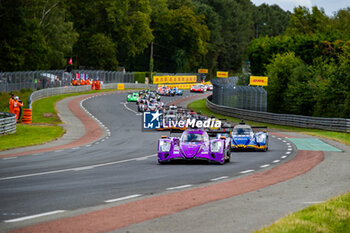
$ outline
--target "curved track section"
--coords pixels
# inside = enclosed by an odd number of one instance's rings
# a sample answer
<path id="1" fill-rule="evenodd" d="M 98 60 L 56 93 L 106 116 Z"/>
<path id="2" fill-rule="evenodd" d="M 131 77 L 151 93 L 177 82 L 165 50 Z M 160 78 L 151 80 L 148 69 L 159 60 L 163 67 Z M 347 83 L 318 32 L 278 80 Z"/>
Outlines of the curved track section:
<path id="1" fill-rule="evenodd" d="M 283 138 L 274 136 L 270 137 L 269 152 L 235 152 L 231 154 L 231 162 L 223 166 L 204 164 L 179 164 L 157 165 L 156 150 L 157 140 L 162 132 L 141 132 L 141 118 L 134 103 L 125 103 L 125 93 L 118 93 L 113 95 L 105 95 L 83 101 L 82 106 L 101 123 L 107 132 L 107 136 L 100 140 L 91 144 L 73 148 L 18 157 L 1 159 L 0 164 L 0 227 L 11 228 L 8 224 L 25 221 L 39 217 L 43 214 L 52 214 L 72 211 L 84 208 L 98 206 L 142 196 L 147 196 L 173 190 L 180 190 L 244 175 L 275 166 L 293 157 L 296 153 L 292 144 Z M 170 102 L 176 99 L 187 97 L 192 94 L 186 92 L 183 97 L 163 97 L 164 102 Z"/>

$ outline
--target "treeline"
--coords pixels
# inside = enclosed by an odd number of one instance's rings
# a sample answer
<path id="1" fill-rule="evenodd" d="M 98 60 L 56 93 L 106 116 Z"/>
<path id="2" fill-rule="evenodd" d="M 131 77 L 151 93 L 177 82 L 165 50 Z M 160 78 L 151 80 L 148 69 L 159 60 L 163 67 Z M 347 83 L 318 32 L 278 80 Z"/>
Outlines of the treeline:
<path id="1" fill-rule="evenodd" d="M 79 68 L 114 70 L 121 66 L 131 71 L 148 71 L 150 66 L 150 52 L 153 45 L 154 70 L 160 72 L 194 72 L 199 68 L 207 68 L 213 72 L 217 70 L 228 70 L 234 72 L 241 71 L 242 58 L 250 41 L 256 37 L 268 35 L 273 36 L 283 33 L 289 21 L 290 13 L 284 11 L 276 5 L 270 6 L 264 4 L 257 7 L 249 0 L 83 0 L 1 0 L 0 5 L 0 71 L 11 71 L 45 69 L 66 69 L 69 58 L 73 57 L 74 68 Z"/>
<path id="2" fill-rule="evenodd" d="M 261 37 L 252 41 L 249 46 L 247 52 L 251 65 L 251 72 L 256 75 L 265 75 L 269 77 L 269 84 L 267 88 L 268 96 L 268 111 L 272 112 L 316 116 L 350 118 L 350 8 L 340 10 L 332 17 L 328 17 L 323 11 L 314 6 L 311 11 L 306 8 L 295 8 L 287 28 L 284 34 L 272 37 Z"/>

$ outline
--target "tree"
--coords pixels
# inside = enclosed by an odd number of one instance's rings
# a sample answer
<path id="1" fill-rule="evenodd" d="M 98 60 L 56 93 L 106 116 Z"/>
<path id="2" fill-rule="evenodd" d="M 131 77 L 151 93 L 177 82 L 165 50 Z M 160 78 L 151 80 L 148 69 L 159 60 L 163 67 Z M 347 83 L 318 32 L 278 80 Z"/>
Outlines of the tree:
<path id="1" fill-rule="evenodd" d="M 88 0 L 86 1 L 72 0 L 67 2 L 67 6 L 72 15 L 71 16 L 80 35 L 79 39 L 74 49 L 79 58 L 79 65 L 84 65 L 91 64 L 84 51 L 90 38 L 97 33 L 101 33 L 109 37 L 116 47 L 116 55 L 122 65 L 127 65 L 129 60 L 130 59 L 138 54 L 142 53 L 153 39 L 152 32 L 150 28 L 150 15 L 151 9 L 148 0 Z"/>
<path id="2" fill-rule="evenodd" d="M 254 12 L 254 17 L 255 37 L 266 36 L 276 36 L 284 33 L 289 23 L 291 13 L 288 11 L 286 12 L 279 7 L 278 5 L 274 5 L 270 6 L 266 4 L 262 4 L 256 8 Z"/>
<path id="3" fill-rule="evenodd" d="M 67 21 L 65 16 L 66 12 L 64 6 L 60 0 L 4 0 L 0 2 L 0 12 L 1 22 L 0 29 L 2 33 L 0 37 L 1 51 L 0 66 L 5 70 L 14 71 L 19 70 L 52 69 L 57 69 L 64 68 L 66 62 L 65 57 L 71 55 L 72 47 L 76 40 L 78 34 L 74 31 L 72 22 Z"/>
<path id="4" fill-rule="evenodd" d="M 116 53 L 116 47 L 112 40 L 108 37 L 101 33 L 99 33 L 94 35 L 90 38 L 88 42 L 87 52 L 88 56 L 92 59 L 87 60 L 87 66 L 94 67 L 95 69 L 110 70 L 117 70 L 118 66 L 118 63 Z"/>
<path id="5" fill-rule="evenodd" d="M 312 98 L 311 89 L 308 83 L 308 77 L 309 77 L 307 68 L 304 62 L 299 58 L 297 58 L 293 52 L 289 52 L 282 55 L 278 54 L 268 66 L 267 64 L 267 75 L 269 78 L 269 84 L 267 88 L 268 96 L 268 111 L 278 113 L 291 113 L 304 115 L 308 115 L 313 112 L 312 105 Z"/>
<path id="6" fill-rule="evenodd" d="M 167 72 L 193 72 L 193 70 L 198 68 L 199 65 L 203 60 L 207 52 L 207 45 L 210 33 L 204 21 L 204 16 L 195 14 L 193 7 L 183 6 L 177 9 L 169 9 L 169 8 L 165 1 L 158 0 L 156 1 L 152 1 L 152 7 L 155 8 L 152 14 L 152 27 L 155 38 L 154 49 L 155 70 L 163 70 Z M 160 4 L 153 4 L 156 2 Z"/>
<path id="7" fill-rule="evenodd" d="M 331 20 L 325 13 L 323 9 L 319 10 L 317 6 L 313 6 L 311 14 L 308 8 L 299 6 L 300 7 L 294 8 L 293 14 L 291 15 L 289 25 L 287 29 L 286 33 L 290 35 L 301 34 L 309 35 L 317 33 L 324 33 L 328 32 L 332 30 Z"/>

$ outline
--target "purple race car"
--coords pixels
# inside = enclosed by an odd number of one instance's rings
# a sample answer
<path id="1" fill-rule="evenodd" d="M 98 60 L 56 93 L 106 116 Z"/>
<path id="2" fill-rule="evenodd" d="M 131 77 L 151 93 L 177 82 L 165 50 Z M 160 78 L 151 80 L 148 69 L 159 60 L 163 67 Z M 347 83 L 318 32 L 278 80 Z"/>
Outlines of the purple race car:
<path id="1" fill-rule="evenodd" d="M 158 161 L 160 164 L 177 160 L 203 160 L 216 163 L 223 164 L 230 161 L 230 138 L 223 136 L 219 135 L 217 139 L 210 139 L 208 135 L 204 130 L 200 129 L 188 129 L 182 133 L 181 137 L 170 137 L 162 136 L 162 138 L 158 140 Z"/>

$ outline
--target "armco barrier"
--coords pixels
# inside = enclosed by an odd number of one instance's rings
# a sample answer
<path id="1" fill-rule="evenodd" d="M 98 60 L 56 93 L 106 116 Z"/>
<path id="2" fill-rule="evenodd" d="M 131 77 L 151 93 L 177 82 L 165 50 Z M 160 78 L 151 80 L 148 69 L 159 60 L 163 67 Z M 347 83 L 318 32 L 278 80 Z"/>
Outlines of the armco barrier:
<path id="1" fill-rule="evenodd" d="M 11 133 L 15 133 L 16 131 L 16 124 L 17 120 L 16 119 L 16 115 L 11 113 L 1 112 L 0 113 L 0 135 L 8 134 Z"/>
<path id="2" fill-rule="evenodd" d="M 255 111 L 242 109 L 232 108 L 225 106 L 214 104 L 211 100 L 212 96 L 209 96 L 206 101 L 207 107 L 212 111 L 216 113 L 241 119 L 273 124 L 291 126 L 306 128 L 320 129 L 327 130 L 350 133 L 350 119 L 340 118 L 329 118 L 313 117 L 298 115 L 283 114 L 279 114 L 264 112 Z"/>
<path id="3" fill-rule="evenodd" d="M 85 85 L 83 86 L 70 86 L 54 88 L 49 88 L 36 91 L 31 94 L 29 98 L 29 109 L 33 108 L 32 107 L 32 103 L 37 100 L 43 98 L 51 96 L 59 95 L 64 94 L 75 93 L 88 91 L 92 90 L 90 85 Z M 128 89 L 137 88 L 152 88 L 152 89 L 157 87 L 157 85 L 150 84 L 150 85 L 143 84 L 129 83 L 124 83 L 124 88 Z M 101 89 L 117 89 L 117 87 L 118 83 L 110 83 L 106 84 L 102 84 Z"/>

